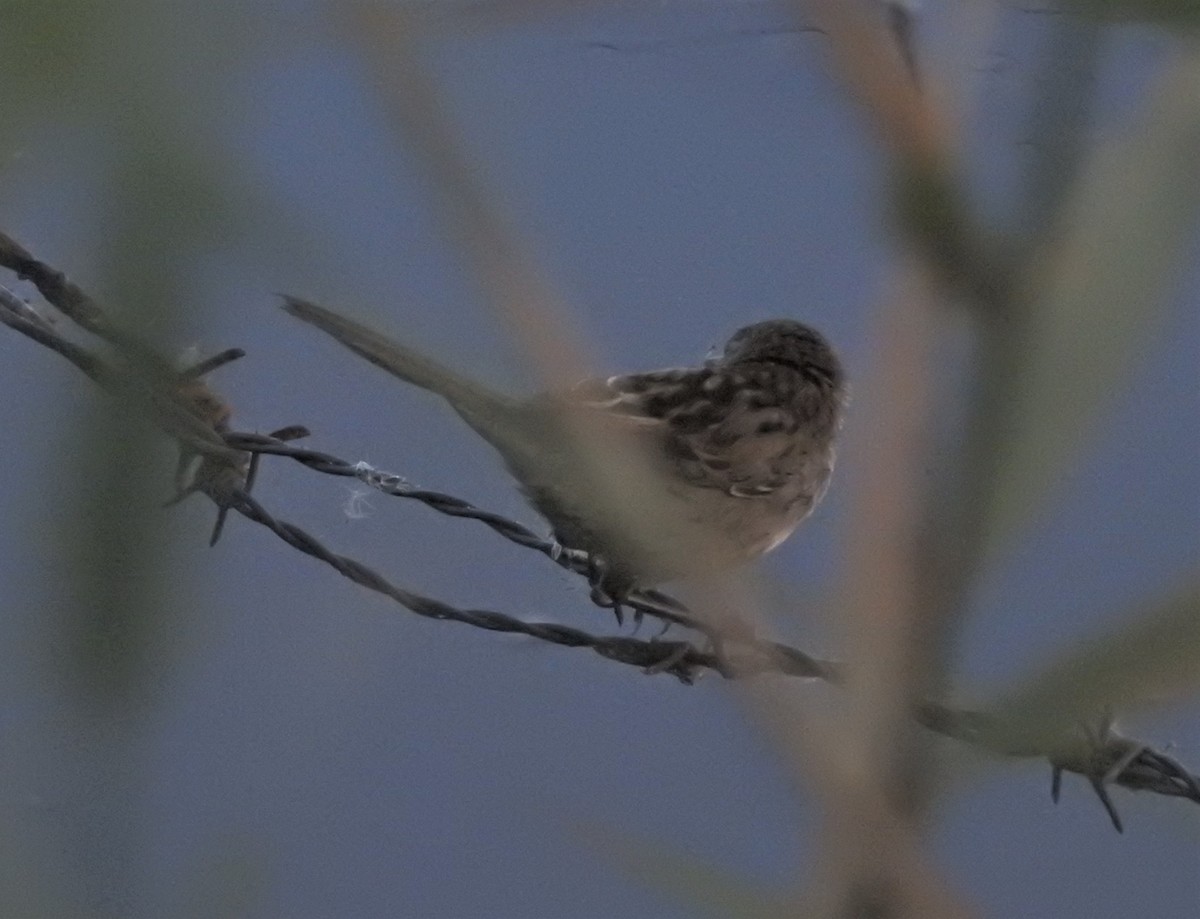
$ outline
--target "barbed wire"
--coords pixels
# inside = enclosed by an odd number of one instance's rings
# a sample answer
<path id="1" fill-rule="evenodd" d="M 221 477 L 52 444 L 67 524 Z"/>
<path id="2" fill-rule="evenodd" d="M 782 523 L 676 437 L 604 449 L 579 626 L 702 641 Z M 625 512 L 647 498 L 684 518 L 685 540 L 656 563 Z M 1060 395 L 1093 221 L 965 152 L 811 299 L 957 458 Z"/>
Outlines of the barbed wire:
<path id="1" fill-rule="evenodd" d="M 271 437 L 249 432 L 228 432 L 224 436 L 228 446 L 251 453 L 276 455 L 290 458 L 315 471 L 341 477 L 352 477 L 387 495 L 417 501 L 438 512 L 449 516 L 480 521 L 507 540 L 541 554 L 565 569 L 588 578 L 593 570 L 587 552 L 566 547 L 554 539 L 541 536 L 525 525 L 451 495 L 416 487 L 403 476 L 381 470 L 363 461 L 352 462 L 319 451 L 291 446 Z M 649 615 L 668 623 L 681 625 L 713 636 L 712 630 L 694 616 L 684 604 L 664 593 L 654 590 L 639 590 L 622 597 L 621 603 L 633 610 L 636 616 Z"/>
<path id="2" fill-rule="evenodd" d="M 246 473 L 218 475 L 198 488 L 223 511 L 231 510 L 268 529 L 293 548 L 326 563 L 355 583 L 388 597 L 418 616 L 512 634 L 520 634 L 563 647 L 588 648 L 609 660 L 639 668 L 647 674 L 669 674 L 689 684 L 708 670 L 730 680 L 765 674 L 778 674 L 839 683 L 845 678 L 842 664 L 810 656 L 793 647 L 747 635 L 724 636 L 708 650 L 689 642 L 599 635 L 556 623 L 530 621 L 493 610 L 462 609 L 396 585 L 363 563 L 334 552 L 301 528 L 275 517 L 248 493 Z M 218 423 L 174 389 L 181 380 L 188 384 L 217 358 L 185 371 L 158 372 L 169 364 L 157 357 L 118 369 L 61 335 L 49 322 L 9 290 L 0 287 L 0 321 L 68 359 L 102 387 L 119 395 L 150 393 L 137 403 L 185 449 L 236 460 L 222 465 L 222 472 L 242 470 L 241 458 L 258 453 L 285 456 L 323 474 L 355 478 L 387 494 L 419 501 L 443 514 L 478 520 L 508 540 L 543 554 L 569 570 L 587 575 L 587 554 L 566 549 L 517 522 L 450 495 L 414 488 L 402 477 L 360 462 L 348 462 L 326 453 L 295 447 L 271 436 L 224 430 L 225 416 Z M 917 722 L 936 733 L 1003 756 L 1047 759 L 1052 767 L 1056 800 L 1060 773 L 1067 771 L 1088 777 L 1118 831 L 1122 825 L 1106 792 L 1107 784 L 1200 802 L 1200 778 L 1165 753 L 1111 731 L 1066 738 L 1051 749 L 1007 748 L 996 716 L 925 701 L 912 713 Z M 36 282 L 48 302 L 122 351 L 134 338 L 115 331 L 95 302 L 0 233 L 0 264 Z M 703 632 L 702 626 L 681 604 L 655 591 L 636 597 L 644 612 Z M 82 318 L 71 313 L 85 302 Z"/>
<path id="3" fill-rule="evenodd" d="M 688 642 L 639 639 L 631 637 L 594 635 L 577 628 L 556 623 L 529 621 L 498 611 L 482 609 L 463 609 L 395 585 L 382 575 L 359 561 L 333 552 L 317 539 L 299 527 L 275 518 L 255 499 L 243 491 L 230 498 L 230 508 L 248 519 L 264 526 L 294 548 L 324 562 L 355 583 L 392 599 L 416 615 L 442 621 L 456 622 L 491 631 L 525 635 L 549 643 L 567 647 L 589 648 L 607 659 L 642 668 L 651 673 L 668 673 L 691 684 L 701 670 L 721 671 L 728 669 L 713 653 L 703 651 Z"/>
<path id="4" fill-rule="evenodd" d="M 494 611 L 464 610 L 397 588 L 362 564 L 330 552 L 313 537 L 294 526 L 275 520 L 253 499 L 235 510 L 266 526 L 294 547 L 323 560 L 354 582 L 387 595 L 419 615 L 471 624 L 493 630 L 526 634 L 548 642 L 576 647 L 589 647 L 611 660 L 642 667 L 649 672 L 669 672 L 691 684 L 701 670 L 710 670 L 729 680 L 770 673 L 819 680 L 836 685 L 844 680 L 844 666 L 838 662 L 817 658 L 786 644 L 745 637 L 724 641 L 719 652 L 702 650 L 689 643 L 627 638 L 605 638 L 551 623 L 531 623 Z M 1001 735 L 997 719 L 987 714 L 926 701 L 913 714 L 918 723 L 938 734 L 1006 756 L 1049 759 L 1055 768 L 1090 776 L 1101 765 L 1107 769 L 1135 748 L 1139 751 L 1113 781 L 1128 788 L 1187 798 L 1200 803 L 1200 780 L 1174 759 L 1145 745 L 1113 733 L 1098 742 L 1068 744 L 1058 751 L 1010 749 L 992 739 Z M 368 464 L 348 461 L 317 451 L 298 448 L 259 434 L 232 432 L 225 434 L 228 444 L 243 450 L 287 457 L 321 473 L 360 479 L 391 495 L 416 500 L 447 515 L 479 520 L 504 537 L 554 559 L 553 541 L 542 539 L 520 523 L 450 495 L 416 489 L 401 476 L 381 472 Z M 587 566 L 565 565 L 583 575 Z"/>

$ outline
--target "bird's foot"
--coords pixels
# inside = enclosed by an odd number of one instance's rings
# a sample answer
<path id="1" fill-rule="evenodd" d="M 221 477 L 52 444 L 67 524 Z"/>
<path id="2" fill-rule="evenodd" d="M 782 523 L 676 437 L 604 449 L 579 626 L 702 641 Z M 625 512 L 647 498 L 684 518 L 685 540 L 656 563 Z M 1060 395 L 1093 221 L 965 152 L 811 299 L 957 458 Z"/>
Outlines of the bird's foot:
<path id="1" fill-rule="evenodd" d="M 587 557 L 587 579 L 591 588 L 590 595 L 592 602 L 601 607 L 612 610 L 619 625 L 624 625 L 625 610 L 629 608 L 628 599 L 633 590 L 633 586 L 627 579 L 616 574 L 606 560 L 594 553 L 589 553 Z M 635 628 L 641 625 L 643 618 L 642 610 L 632 606 Z"/>

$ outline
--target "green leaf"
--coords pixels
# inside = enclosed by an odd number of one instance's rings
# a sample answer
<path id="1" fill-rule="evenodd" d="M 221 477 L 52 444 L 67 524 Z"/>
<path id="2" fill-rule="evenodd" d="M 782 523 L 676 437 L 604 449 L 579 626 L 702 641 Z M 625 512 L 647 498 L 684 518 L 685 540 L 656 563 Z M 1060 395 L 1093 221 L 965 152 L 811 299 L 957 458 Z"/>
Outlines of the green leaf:
<path id="1" fill-rule="evenodd" d="M 1163 313 L 1167 293 L 1193 238 L 1200 202 L 1200 52 L 1194 50 L 1176 61 L 1152 92 L 1143 115 L 1124 136 L 1098 150 L 1064 206 L 1060 228 L 1033 280 L 1026 341 L 1013 382 L 1004 451 L 990 492 L 987 538 L 992 549 L 1008 541 L 1042 501 L 1088 441 L 1093 425 L 1113 394 L 1119 392 Z"/>

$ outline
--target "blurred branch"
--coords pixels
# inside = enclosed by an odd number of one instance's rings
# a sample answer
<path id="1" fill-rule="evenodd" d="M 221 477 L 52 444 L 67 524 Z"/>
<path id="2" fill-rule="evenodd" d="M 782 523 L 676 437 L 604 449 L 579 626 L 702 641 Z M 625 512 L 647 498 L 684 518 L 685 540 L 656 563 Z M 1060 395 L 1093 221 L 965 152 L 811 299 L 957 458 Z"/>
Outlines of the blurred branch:
<path id="1" fill-rule="evenodd" d="M 1016 259 L 1023 263 L 1046 244 L 1060 210 L 1087 152 L 1087 131 L 1094 100 L 1097 70 L 1105 32 L 1097 24 L 1072 17 L 1053 17 L 1046 23 L 1047 45 L 1040 58 L 1034 80 L 1039 89 L 1034 98 L 1025 143 L 1031 152 L 1010 237 L 1021 250 Z"/>
<path id="2" fill-rule="evenodd" d="M 937 86 L 927 92 L 912 78 L 916 63 L 911 20 L 892 3 L 879 16 L 864 3 L 839 0 L 810 0 L 800 5 L 830 39 L 836 71 L 866 113 L 890 162 L 904 239 L 951 296 L 973 305 L 978 366 L 967 386 L 961 446 L 938 456 L 938 498 L 928 502 L 917 563 L 919 621 L 917 698 L 938 698 L 945 692 L 954 637 L 989 545 L 992 499 L 997 482 L 1011 478 L 1004 467 L 1014 424 L 1013 404 L 1030 341 L 1033 292 L 1027 287 L 1035 257 L 1043 255 L 1047 223 L 1057 218 L 1064 192 L 1074 181 L 1081 156 L 1080 134 L 1089 101 L 1091 67 L 1071 72 L 1069 62 L 1056 62 L 1061 80 L 1039 110 L 1040 125 L 1057 137 L 1030 175 L 1030 187 L 1021 194 L 1024 245 L 1014 247 L 979 222 L 957 175 L 955 142 L 946 118 L 936 105 Z M 1140 756 L 1140 747 L 1106 732 L 1092 732 L 1082 741 L 1059 720 L 1059 737 L 1070 751 L 1052 754 L 1052 762 L 1084 767 L 1118 828 L 1119 823 L 1103 785 Z M 1167 156 L 1185 148 L 1176 139 L 1187 137 L 1194 151 L 1194 131 L 1186 114 L 1195 97 L 1186 53 L 1166 82 L 1175 89 L 1173 106 L 1157 100 L 1157 112 L 1168 111 L 1176 117 L 1159 159 L 1172 168 L 1187 160 Z M 1093 24 L 1058 24 L 1056 49 L 1086 63 L 1095 57 L 1099 37 Z M 1166 190 L 1186 185 L 1190 199 L 1193 179 L 1160 180 L 1169 171 L 1131 162 L 1106 187 L 1123 189 L 1132 173 Z M 1176 201 L 1162 203 L 1150 194 L 1142 208 L 1165 214 L 1156 227 L 1187 208 Z M 1063 375 L 1061 354 L 1054 357 L 1054 385 L 1037 399 L 1055 404 Z M 930 772 L 915 749 L 911 766 L 917 798 Z M 1093 232 L 1127 233 L 1125 220 L 1091 220 Z M 975 737 L 996 751 L 1012 754 L 1011 743 Z M 1021 478 L 1012 492 L 1028 499 L 1028 482 Z M 1106 372 L 1112 361 L 1092 361 L 1092 372 Z M 1186 795 L 1193 797 L 1196 787 L 1189 777 Z M 1109 253 L 1109 265 L 1122 250 L 1119 245 Z M 1068 338 L 1077 351 L 1077 329 Z M 1159 253 L 1171 248 L 1158 237 Z M 1103 191 L 1087 200 L 1107 201 Z M 893 409 L 903 404 L 898 398 L 887 402 Z"/>
<path id="3" fill-rule="evenodd" d="M 1086 644 L 1064 656 L 1044 672 L 1026 682 L 995 706 L 1007 728 L 1003 743 L 1010 747 L 1045 747 L 1077 723 L 1096 718 L 1096 713 L 1142 707 L 1151 703 L 1186 697 L 1200 689 L 1200 570 L 1182 584 L 1138 611 L 1128 624 L 1114 634 Z"/>
<path id="4" fill-rule="evenodd" d="M 959 175 L 954 127 L 937 102 L 944 96 L 920 67 L 913 13 L 904 3 L 868 3 L 857 0 L 808 0 L 792 4 L 829 36 L 833 70 L 868 118 L 890 169 L 893 204 L 904 244 L 889 277 L 877 339 L 885 349 L 872 360 L 874 395 L 865 428 L 872 431 L 872 448 L 862 455 L 846 568 L 845 609 L 839 610 L 858 646 L 850 713 L 858 723 L 859 762 L 885 792 L 886 806 L 908 825 L 917 825 L 930 800 L 935 771 L 930 737 L 911 730 L 906 717 L 925 700 L 942 698 L 948 690 L 951 654 L 973 572 L 961 549 L 970 528 L 967 472 L 978 453 L 978 439 L 933 456 L 942 467 L 936 481 L 951 494 L 947 500 L 935 500 L 920 483 L 939 433 L 929 383 L 937 341 L 935 320 L 943 301 L 963 302 L 985 321 L 1004 321 L 1009 313 L 1011 281 L 997 245 L 977 220 Z M 833 847 L 826 859 L 832 908 L 840 914 L 923 915 L 903 894 L 895 876 L 878 869 L 869 855 L 878 842 L 860 820 L 843 817 L 830 826 Z M 955 915 L 950 903 L 937 914 Z M 842 811 L 853 815 L 852 801 Z"/>
<path id="5" fill-rule="evenodd" d="M 946 118 L 934 101 L 938 94 L 923 91 L 916 78 L 918 68 L 911 11 L 889 2 L 881 15 L 859 0 L 792 0 L 801 22 L 819 28 L 829 39 L 836 72 L 865 113 L 891 166 L 895 211 L 906 236 L 949 292 L 988 313 L 1005 313 L 1011 295 L 1012 275 L 1001 247 L 976 219 L 958 174 L 954 137 Z"/>
<path id="6" fill-rule="evenodd" d="M 465 254 L 482 292 L 512 329 L 515 339 L 528 353 L 545 389 L 560 392 L 576 382 L 585 363 L 586 351 L 565 320 L 563 305 L 527 252 L 519 236 L 481 177 L 484 171 L 463 149 L 453 123 L 446 115 L 438 89 L 421 66 L 417 44 L 426 22 L 420 13 L 400 6 L 385 8 L 350 0 L 344 4 L 346 18 L 372 72 L 392 126 L 402 130 L 402 139 L 427 179 L 441 223 Z"/>
<path id="7" fill-rule="evenodd" d="M 921 70 L 916 51 L 916 17 L 910 6 L 911 0 L 884 0 L 886 23 L 894 38 L 902 60 L 914 84 L 919 86 L 921 81 Z"/>
<path id="8" fill-rule="evenodd" d="M 990 329 L 993 350 L 1006 353 L 1004 375 L 992 400 L 992 426 L 999 435 L 980 468 L 989 474 L 974 506 L 980 509 L 980 551 L 990 554 L 1011 545 L 1093 433 L 1102 410 L 1121 387 L 1165 313 L 1168 289 L 1191 258 L 1200 211 L 1200 172 L 1195 168 L 1200 141 L 1200 48 L 1191 45 L 1172 54 L 1148 91 L 1140 111 L 1122 133 L 1082 158 L 1065 150 L 1052 157 L 1075 156 L 1084 167 L 1067 180 L 1051 168 L 1045 191 L 1070 185 L 1048 226 L 1036 228 L 1045 245 L 1027 261 L 1019 319 L 1010 326 Z M 1086 21 L 1076 25 L 1086 33 L 1095 27 Z"/>
<path id="9" fill-rule="evenodd" d="M 1014 272 L 1010 252 L 977 218 L 960 177 L 953 125 L 937 103 L 946 95 L 921 71 L 911 10 L 891 2 L 882 9 L 852 0 L 798 0 L 794 5 L 829 36 L 835 71 L 866 114 L 890 166 L 894 209 L 903 240 L 902 269 L 895 273 L 910 293 L 899 327 L 919 326 L 928 339 L 916 345 L 932 355 L 935 341 L 926 310 L 937 298 L 967 304 L 977 327 L 979 366 L 964 399 L 965 433 L 958 448 L 939 452 L 933 459 L 938 491 L 924 496 L 915 524 L 901 538 L 906 549 L 892 548 L 892 554 L 905 554 L 905 605 L 875 611 L 903 647 L 887 652 L 893 662 L 894 692 L 910 707 L 920 700 L 943 697 L 950 683 L 951 654 L 982 553 L 984 523 L 981 508 L 996 466 L 1005 394 L 1014 364 Z M 925 737 L 893 729 L 884 782 L 898 811 L 914 817 L 924 810 L 932 790 L 931 750 Z M 866 870 L 842 879 L 839 909 L 865 909 L 863 898 L 886 897 L 885 916 L 902 912 L 892 884 L 881 889 Z M 903 383 L 880 400 L 881 413 L 906 414 L 914 424 L 927 409 L 927 393 L 916 393 L 921 409 L 907 404 Z M 927 425 L 926 441 L 935 442 L 939 433 Z M 939 291 L 910 281 L 935 280 Z M 890 349 L 897 334 L 880 337 Z M 893 620 L 904 618 L 907 630 Z M 897 493 L 908 494 L 908 482 Z"/>
<path id="10" fill-rule="evenodd" d="M 1156 23 L 1177 27 L 1183 30 L 1200 26 L 1200 5 L 1193 0 L 1035 0 L 1029 4 L 1027 11 L 1032 12 L 1036 11 L 1055 15 L 1072 14 L 1091 17 L 1101 22 L 1122 23 Z"/>
<path id="11" fill-rule="evenodd" d="M 429 178 L 438 214 L 463 246 L 463 251 L 489 303 L 508 323 L 547 392 L 563 392 L 585 374 L 584 348 L 567 323 L 561 302 L 549 292 L 510 221 L 495 200 L 494 191 L 479 180 L 482 171 L 462 144 L 437 85 L 422 65 L 420 40 L 427 37 L 417 16 L 394 9 L 382 14 L 375 6 L 353 3 L 358 38 L 402 137 Z M 650 556 L 650 549 L 703 558 L 709 551 L 704 531 L 691 527 L 692 539 L 685 538 L 683 528 L 666 529 L 658 524 L 678 513 L 663 497 L 670 492 L 644 442 L 597 425 L 584 413 L 565 411 L 558 413 L 577 471 L 575 479 L 598 499 L 590 501 L 587 516 Z M 851 772 L 864 780 L 834 799 L 832 792 L 847 789 L 839 751 L 846 738 L 811 717 L 799 698 L 762 683 L 739 681 L 739 699 L 780 750 L 799 782 L 813 774 L 817 790 L 829 791 L 835 804 L 858 804 L 858 811 L 895 840 L 880 868 L 896 886 L 922 894 L 938 885 L 929 872 L 908 870 L 915 855 L 914 840 L 884 806 L 880 786 L 865 767 Z M 746 621 L 756 625 L 761 613 L 746 580 L 700 573 L 691 580 L 696 618 L 708 624 L 724 664 L 730 665 L 729 647 L 741 642 Z M 844 807 L 843 826 L 859 825 Z M 746 674 L 736 665 L 728 675 Z"/>

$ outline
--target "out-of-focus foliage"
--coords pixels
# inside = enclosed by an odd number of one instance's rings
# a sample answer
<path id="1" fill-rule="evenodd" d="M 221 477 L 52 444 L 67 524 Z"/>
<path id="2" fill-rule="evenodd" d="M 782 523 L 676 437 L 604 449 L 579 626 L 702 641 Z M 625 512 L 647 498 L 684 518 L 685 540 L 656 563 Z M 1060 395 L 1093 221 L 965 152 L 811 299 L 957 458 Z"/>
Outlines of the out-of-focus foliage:
<path id="1" fill-rule="evenodd" d="M 747 919 L 780 919 L 796 915 L 795 905 L 786 897 L 771 894 L 755 881 L 738 877 L 730 871 L 691 855 L 669 850 L 662 842 L 649 840 L 613 827 L 591 823 L 576 828 L 585 844 L 625 873 L 689 908 L 698 916 L 726 917 L 735 916 Z"/>
<path id="2" fill-rule="evenodd" d="M 0 173 L 29 169 L 37 175 L 44 163 L 63 164 L 63 156 L 42 154 L 50 148 L 87 149 L 91 197 L 104 212 L 100 256 L 118 263 L 113 227 L 122 223 L 142 234 L 151 251 L 133 248 L 139 273 L 148 277 L 158 270 L 153 251 L 175 250 L 171 258 L 187 258 L 245 232 L 251 219 L 265 222 L 279 211 L 247 173 L 245 161 L 225 145 L 230 108 L 245 105 L 238 83 L 248 63 L 265 52 L 267 34 L 262 17 L 236 4 L 218 3 L 188 10 L 167 4 L 131 0 L 94 4 L 77 0 L 0 0 Z M 125 309 L 124 291 L 107 291 L 113 309 Z M 289 221 L 277 220 L 275 224 L 288 233 Z"/>
<path id="3" fill-rule="evenodd" d="M 1093 156 L 1066 202 L 1041 263 L 1032 266 L 1028 324 L 1011 406 L 1011 423 L 992 493 L 990 530 L 993 544 L 1006 542 L 1038 506 L 1086 442 L 1090 427 L 1143 353 L 1143 347 L 1163 312 L 1165 294 L 1193 237 L 1200 208 L 1200 170 L 1196 169 L 1200 140 L 1200 52 L 1181 57 L 1145 103 L 1144 116 Z"/>
<path id="4" fill-rule="evenodd" d="M 82 96 L 94 79 L 94 36 L 103 32 L 105 21 L 113 19 L 112 6 L 80 0 L 0 0 L 0 74 L 5 90 L 0 95 L 0 121 L 10 132 L 13 126 L 31 120 Z M 0 144 L 8 139 L 0 137 Z"/>
<path id="5" fill-rule="evenodd" d="M 1145 21 L 1162 23 L 1167 25 L 1193 27 L 1200 26 L 1200 3 L 1195 0 L 1072 0 L 1069 6 L 1074 9 L 1113 21 Z"/>
<path id="6" fill-rule="evenodd" d="M 1196 580 L 1151 604 L 1133 611 L 1128 625 L 1116 633 L 1069 654 L 1014 691 L 998 706 L 1005 736 L 1002 746 L 1044 748 L 1078 722 L 1093 719 L 1107 708 L 1121 711 L 1163 704 L 1200 690 L 1200 580 Z"/>

